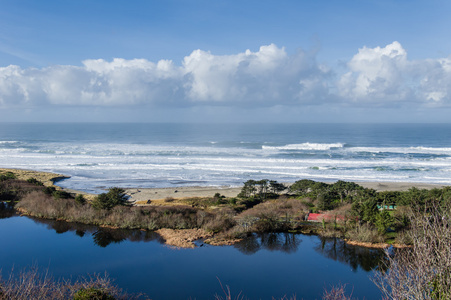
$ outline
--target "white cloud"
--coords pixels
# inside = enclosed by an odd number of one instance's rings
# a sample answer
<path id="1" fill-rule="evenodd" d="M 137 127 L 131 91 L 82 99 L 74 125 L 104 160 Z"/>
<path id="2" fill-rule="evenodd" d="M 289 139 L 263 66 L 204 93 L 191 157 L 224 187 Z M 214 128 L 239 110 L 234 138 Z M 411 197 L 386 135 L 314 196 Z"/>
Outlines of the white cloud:
<path id="1" fill-rule="evenodd" d="M 176 66 L 172 61 L 164 60 L 154 63 L 144 59 L 127 60 L 123 59 L 115 59 L 110 62 L 101 59 L 83 61 L 83 66 L 53 66 L 41 69 L 22 69 L 14 65 L 0 69 L 0 100 L 3 104 L 20 105 L 26 102 L 38 102 L 42 101 L 57 105 L 132 105 L 145 103 L 171 105 L 221 104 L 246 105 L 250 102 L 257 102 L 263 105 L 285 104 L 311 101 L 310 91 L 328 93 L 323 83 L 330 71 L 316 64 L 315 58 L 300 51 L 290 57 L 283 48 L 272 45 L 263 46 L 256 52 L 247 51 L 233 55 L 217 56 L 201 50 L 196 50 L 184 59 L 181 66 Z"/>
<path id="2" fill-rule="evenodd" d="M 227 56 L 215 56 L 210 53 L 199 50 L 194 51 L 190 56 L 185 57 L 183 65 L 188 80 L 185 84 L 188 96 L 192 101 L 213 102 L 237 102 L 241 103 L 252 102 L 258 102 L 263 105 L 268 104 L 274 105 L 300 103 L 312 100 L 309 92 L 321 89 L 321 93 L 327 93 L 327 89 L 322 83 L 326 81 L 330 70 L 321 67 L 316 63 L 314 58 L 300 51 L 290 57 L 283 49 L 272 44 L 260 47 L 258 53 L 247 50 L 243 53 Z"/>
<path id="3" fill-rule="evenodd" d="M 239 107 L 264 107 L 318 105 L 322 104 L 335 105 L 375 106 L 388 107 L 410 104 L 440 107 L 451 105 L 451 58 L 420 60 L 408 60 L 407 52 L 400 43 L 394 42 L 384 47 L 361 48 L 347 64 L 347 70 L 336 78 L 332 77 L 337 73 L 328 67 L 317 62 L 315 54 L 299 51 L 291 54 L 273 44 L 261 47 L 256 53 L 249 50 L 237 54 L 220 56 L 201 50 L 195 50 L 178 65 L 169 60 L 154 62 L 144 59 L 84 60 L 81 66 L 59 65 L 39 69 L 33 68 L 24 69 L 13 65 L 0 68 L 0 108 L 16 107 L 30 108 L 38 106 L 131 106 L 152 105 L 156 107 L 220 106 Z"/>
<path id="4" fill-rule="evenodd" d="M 340 77 L 337 86 L 340 95 L 344 101 L 348 100 L 360 103 L 374 103 L 380 105 L 388 105 L 404 103 L 415 103 L 428 105 L 432 103 L 436 105 L 451 105 L 451 59 L 434 59 L 412 61 L 407 59 L 407 51 L 396 41 L 383 48 L 379 47 L 373 48 L 361 48 L 347 64 L 349 71 Z"/>

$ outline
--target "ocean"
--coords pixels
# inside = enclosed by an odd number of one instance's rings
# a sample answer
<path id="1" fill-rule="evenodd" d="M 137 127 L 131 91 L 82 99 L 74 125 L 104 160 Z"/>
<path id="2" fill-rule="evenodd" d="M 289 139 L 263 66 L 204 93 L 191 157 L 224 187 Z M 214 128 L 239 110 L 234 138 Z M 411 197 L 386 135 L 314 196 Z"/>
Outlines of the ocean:
<path id="1" fill-rule="evenodd" d="M 72 177 L 57 183 L 62 187 L 97 193 L 114 186 L 152 188 L 183 186 L 238 186 L 250 179 L 266 179 L 288 182 L 304 179 L 332 182 L 339 180 L 362 182 L 403 182 L 451 184 L 451 124 L 170 124 L 138 123 L 134 124 L 106 123 L 0 123 L 0 167 L 38 170 L 64 174 Z"/>

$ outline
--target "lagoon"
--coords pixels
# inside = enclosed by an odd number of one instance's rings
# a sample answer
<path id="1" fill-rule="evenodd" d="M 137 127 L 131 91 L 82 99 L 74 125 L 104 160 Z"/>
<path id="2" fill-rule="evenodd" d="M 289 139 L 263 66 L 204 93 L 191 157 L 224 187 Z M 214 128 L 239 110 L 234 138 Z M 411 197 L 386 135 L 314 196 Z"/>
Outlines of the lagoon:
<path id="1" fill-rule="evenodd" d="M 382 251 L 347 245 L 340 239 L 327 239 L 316 236 L 290 233 L 272 233 L 255 235 L 234 246 L 211 246 L 198 242 L 199 247 L 192 249 L 177 249 L 165 245 L 161 237 L 154 233 L 135 230 L 115 230 L 58 221 L 37 219 L 8 214 L 4 214 L 0 221 L 0 235 L 2 239 L 0 250 L 0 266 L 3 276 L 7 276 L 12 267 L 16 270 L 33 265 L 46 269 L 55 277 L 74 278 L 88 274 L 107 272 L 119 286 L 131 293 L 145 292 L 151 299 L 213 299 L 215 294 L 222 295 L 219 279 L 224 286 L 228 285 L 235 296 L 239 293 L 249 299 L 267 299 L 296 295 L 297 299 L 320 299 L 324 289 L 336 284 L 347 284 L 347 290 L 360 299 L 380 299 L 381 295 L 379 291 L 369 278 L 383 257 Z"/>

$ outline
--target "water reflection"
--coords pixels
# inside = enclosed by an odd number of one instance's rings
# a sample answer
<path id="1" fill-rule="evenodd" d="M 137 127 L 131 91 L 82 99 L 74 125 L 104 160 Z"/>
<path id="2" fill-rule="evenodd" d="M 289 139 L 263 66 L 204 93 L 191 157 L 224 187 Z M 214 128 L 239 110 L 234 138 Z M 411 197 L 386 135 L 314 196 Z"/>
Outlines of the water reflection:
<path id="1" fill-rule="evenodd" d="M 91 236 L 95 245 L 103 248 L 113 244 L 117 244 L 124 241 L 139 242 L 145 242 L 156 241 L 163 244 L 164 240 L 161 236 L 154 232 L 135 230 L 113 229 L 100 227 L 78 223 L 71 223 L 63 221 L 30 218 L 35 222 L 39 224 L 45 224 L 47 228 L 53 230 L 58 234 L 72 232 L 76 236 L 82 238 Z M 367 272 L 377 268 L 385 257 L 384 252 L 381 250 L 349 245 L 341 239 L 331 238 L 326 238 L 319 236 L 318 239 L 319 243 L 314 247 L 314 250 L 327 258 L 349 265 L 354 272 L 360 268 Z M 279 251 L 285 253 L 295 253 L 301 244 L 303 235 L 294 233 L 259 233 L 251 235 L 233 246 L 242 253 L 247 255 L 251 255 L 263 249 L 270 251 Z M 16 215 L 14 209 L 7 205 L 6 203 L 0 202 L 0 218 L 8 218 Z"/>
<path id="2" fill-rule="evenodd" d="M 99 230 L 93 233 L 93 239 L 96 245 L 100 246 L 101 247 L 106 247 L 112 243 L 120 243 L 125 240 L 125 238 L 118 235 L 115 235 L 113 231 L 103 229 L 99 229 Z"/>
<path id="3" fill-rule="evenodd" d="M 335 238 L 326 238 L 319 236 L 319 244 L 313 249 L 327 258 L 349 265 L 354 272 L 360 268 L 366 271 L 370 271 L 378 267 L 385 257 L 384 252 L 378 249 L 373 249 L 356 246 L 348 245 L 344 240 Z M 279 251 L 287 253 L 292 253 L 296 252 L 302 241 L 302 234 L 288 233 L 263 233 L 252 235 L 248 238 L 234 245 L 242 254 L 251 255 L 263 249 L 271 251 Z"/>
<path id="4" fill-rule="evenodd" d="M 370 271 L 379 266 L 384 258 L 385 258 L 384 251 L 379 249 L 374 249 L 349 245 L 344 240 L 335 238 L 327 238 L 319 236 L 320 242 L 314 249 L 319 253 L 328 258 L 337 261 L 350 265 L 353 271 L 357 271 L 359 267 L 366 271 Z"/>
<path id="5" fill-rule="evenodd" d="M 47 228 L 53 230 L 57 233 L 60 234 L 68 232 L 72 232 L 77 236 L 81 238 L 85 237 L 87 235 L 92 236 L 94 244 L 103 248 L 111 244 L 116 244 L 127 240 L 134 242 L 145 242 L 156 241 L 160 243 L 164 243 L 164 239 L 156 233 L 152 232 L 137 230 L 129 230 L 105 228 L 78 223 L 73 223 L 62 221 L 32 218 L 34 222 L 41 224 L 45 224 Z"/>
<path id="6" fill-rule="evenodd" d="M 257 233 L 259 234 L 254 234 L 240 242 L 234 245 L 234 247 L 244 254 L 249 255 L 253 254 L 257 252 L 262 249 L 265 249 L 271 251 L 279 251 L 287 253 L 295 253 L 299 245 L 302 241 L 300 234 L 286 233 Z"/>
<path id="7" fill-rule="evenodd" d="M 14 209 L 13 205 L 12 205 L 8 202 L 0 201 L 0 219 L 10 218 L 11 217 L 16 216 L 16 212 Z"/>

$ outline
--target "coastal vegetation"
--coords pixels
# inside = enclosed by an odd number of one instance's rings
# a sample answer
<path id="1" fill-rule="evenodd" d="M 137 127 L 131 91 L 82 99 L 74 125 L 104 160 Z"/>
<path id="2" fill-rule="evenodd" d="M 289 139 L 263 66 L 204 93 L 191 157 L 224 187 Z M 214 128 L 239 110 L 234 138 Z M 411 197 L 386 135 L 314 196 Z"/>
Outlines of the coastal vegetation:
<path id="1" fill-rule="evenodd" d="M 276 232 L 285 231 L 315 233 L 330 237 L 339 237 L 357 242 L 373 244 L 380 243 L 411 245 L 413 241 L 409 233 L 411 229 L 411 214 L 416 211 L 429 212 L 431 205 L 441 207 L 451 200 L 451 187 L 422 190 L 413 187 L 407 191 L 388 191 L 378 192 L 372 189 L 365 188 L 353 182 L 338 181 L 334 183 L 326 183 L 303 179 L 288 186 L 271 180 L 250 180 L 244 183 L 240 193 L 235 197 L 225 197 L 218 193 L 210 197 L 196 197 L 180 199 L 166 198 L 164 206 L 151 205 L 137 206 L 128 201 L 128 196 L 122 188 L 114 187 L 99 195 L 90 198 L 80 194 L 72 194 L 53 186 L 46 186 L 34 177 L 19 181 L 12 172 L 0 173 L 0 200 L 12 202 L 19 211 L 36 217 L 70 221 L 116 228 L 154 230 L 163 229 L 202 229 L 214 235 L 213 239 L 208 240 L 213 243 L 243 238 L 254 232 Z"/>
<path id="2" fill-rule="evenodd" d="M 326 183 L 303 179 L 288 186 L 267 180 L 251 181 L 244 183 L 242 191 L 235 197 L 226 197 L 217 193 L 211 197 L 179 199 L 172 198 L 162 206 L 133 206 L 128 200 L 124 190 L 120 188 L 113 188 L 91 200 L 81 195 L 70 194 L 53 186 L 45 186 L 37 179 L 18 180 L 13 173 L 0 175 L 0 200 L 16 207 L 20 211 L 36 217 L 77 222 L 116 228 L 155 230 L 160 229 L 202 229 L 214 237 L 206 241 L 212 243 L 243 238 L 257 232 L 300 232 L 315 233 L 328 237 L 339 237 L 373 246 L 377 243 L 407 245 L 411 247 L 387 254 L 386 265 L 378 272 L 374 281 L 387 298 L 406 299 L 412 294 L 418 299 L 449 299 L 451 287 L 451 262 L 449 254 L 451 241 L 449 228 L 451 224 L 451 187 L 422 190 L 413 187 L 407 191 L 390 191 L 378 192 L 353 183 L 341 181 Z M 96 292 L 89 287 L 78 294 Z M 6 284 L 3 280 L 1 287 L 4 296 Z"/>

